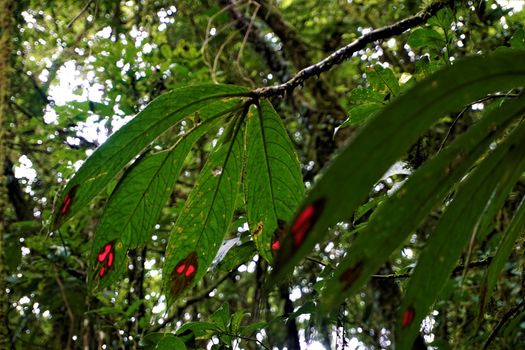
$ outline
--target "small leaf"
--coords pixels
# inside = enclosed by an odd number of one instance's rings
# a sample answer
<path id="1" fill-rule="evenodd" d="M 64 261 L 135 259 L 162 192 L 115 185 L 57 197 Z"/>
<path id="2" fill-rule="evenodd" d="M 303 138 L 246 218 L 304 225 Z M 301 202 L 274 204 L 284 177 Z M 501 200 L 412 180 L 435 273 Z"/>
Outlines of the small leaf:
<path id="1" fill-rule="evenodd" d="M 217 268 L 222 271 L 229 272 L 241 264 L 246 263 L 253 258 L 256 252 L 256 248 L 253 241 L 249 241 L 239 246 L 236 246 L 229 250 L 227 254 L 223 260 L 218 264 Z"/>
<path id="2" fill-rule="evenodd" d="M 435 49 L 439 49 L 443 48 L 446 44 L 444 37 L 441 34 L 434 30 L 429 28 L 418 28 L 411 32 L 410 36 L 407 42 L 411 47 L 416 48 L 423 48 L 427 47 Z"/>
<path id="3" fill-rule="evenodd" d="M 197 322 L 192 322 L 184 324 L 178 331 L 177 329 L 177 335 L 181 336 L 189 331 L 193 332 L 196 338 L 206 336 L 210 333 L 220 331 L 220 329 L 215 323 L 199 321 Z"/>
<path id="4" fill-rule="evenodd" d="M 267 326 L 267 322 L 262 321 L 260 322 L 253 323 L 243 327 L 241 327 L 240 332 L 241 335 L 248 335 L 252 333 L 252 332 L 259 331 Z"/>
<path id="5" fill-rule="evenodd" d="M 375 91 L 387 94 L 389 93 L 394 96 L 398 96 L 400 88 L 398 81 L 393 72 L 390 68 L 385 68 L 378 64 L 374 65 L 376 66 L 368 67 L 366 77 L 371 86 Z"/>
<path id="6" fill-rule="evenodd" d="M 230 324 L 230 327 L 231 333 L 236 335 L 239 334 L 242 322 L 246 316 L 250 315 L 243 310 L 241 309 L 236 311 L 232 317 Z"/>
<path id="7" fill-rule="evenodd" d="M 370 103 L 368 102 L 384 103 L 384 97 L 385 96 L 370 88 L 361 88 L 359 87 L 352 90 L 350 94 L 350 102 L 357 104 Z"/>
<path id="8" fill-rule="evenodd" d="M 228 327 L 230 323 L 230 315 L 229 304 L 227 303 L 223 303 L 213 314 L 211 317 L 213 321 L 221 330 L 225 332 L 228 331 Z"/>
<path id="9" fill-rule="evenodd" d="M 510 40 L 510 44 L 511 48 L 516 49 L 525 49 L 525 33 L 524 29 L 520 28 L 514 33 Z"/>
<path id="10" fill-rule="evenodd" d="M 186 347 L 183 341 L 176 336 L 172 334 L 168 333 L 151 333 L 144 337 L 143 345 L 146 349 L 157 350 L 186 350 Z"/>
<path id="11" fill-rule="evenodd" d="M 450 30 L 450 27 L 454 19 L 453 14 L 450 8 L 449 7 L 445 7 L 445 8 L 439 10 L 436 15 L 432 17 L 428 20 L 428 24 L 435 26 L 441 27 L 445 30 Z"/>
<path id="12" fill-rule="evenodd" d="M 367 123 L 384 105 L 380 103 L 368 103 L 352 107 L 348 112 L 348 117 L 337 129 L 343 128 L 349 126 L 360 126 Z"/>

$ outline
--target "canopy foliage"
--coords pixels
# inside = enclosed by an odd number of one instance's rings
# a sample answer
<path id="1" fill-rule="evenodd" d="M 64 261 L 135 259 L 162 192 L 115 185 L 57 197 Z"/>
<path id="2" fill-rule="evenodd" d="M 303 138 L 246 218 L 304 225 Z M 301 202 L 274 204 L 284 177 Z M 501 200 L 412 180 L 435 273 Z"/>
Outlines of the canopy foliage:
<path id="1" fill-rule="evenodd" d="M 525 342 L 525 279 L 523 254 L 525 215 L 525 95 L 525 12 L 522 4 L 510 1 L 316 0 L 185 1 L 149 0 L 22 1 L 0 0 L 0 168 L 4 170 L 0 188 L 0 290 L 0 349 L 237 349 L 386 349 L 517 348 Z"/>

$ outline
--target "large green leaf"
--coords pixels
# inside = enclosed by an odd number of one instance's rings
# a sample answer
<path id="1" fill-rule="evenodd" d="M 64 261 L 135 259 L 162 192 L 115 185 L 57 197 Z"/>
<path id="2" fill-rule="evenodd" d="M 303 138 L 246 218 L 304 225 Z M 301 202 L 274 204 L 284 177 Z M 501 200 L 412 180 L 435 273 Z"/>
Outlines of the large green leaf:
<path id="1" fill-rule="evenodd" d="M 246 143 L 245 190 L 248 220 L 251 231 L 256 233 L 254 238 L 260 253 L 266 260 L 271 261 L 272 259 L 270 246 L 280 222 L 286 223 L 291 219 L 304 194 L 304 188 L 299 163 L 288 135 L 280 118 L 269 102 L 262 100 L 255 113 L 250 113 L 247 120 Z"/>
<path id="2" fill-rule="evenodd" d="M 370 275 L 375 273 L 395 249 L 399 247 L 424 219 L 431 209 L 440 205 L 447 194 L 486 150 L 497 135 L 501 134 L 513 119 L 525 113 L 525 96 L 521 96 L 518 100 L 509 102 L 498 109 L 492 110 L 458 139 L 411 175 L 401 189 L 397 191 L 376 210 L 362 235 L 358 236 L 347 256 L 339 264 L 332 279 L 328 280 L 322 296 L 323 304 L 327 309 L 333 309 L 343 301 L 346 296 L 356 292 L 366 281 Z M 354 271 L 353 275 L 348 271 Z"/>
<path id="3" fill-rule="evenodd" d="M 505 90 L 522 85 L 525 80 L 525 66 L 514 64 L 525 60 L 525 51 L 498 53 L 484 57 L 478 56 L 461 61 L 436 73 L 415 86 L 388 105 L 362 129 L 326 170 L 321 178 L 311 191 L 294 222 L 304 239 L 298 241 L 294 252 L 278 253 L 272 279 L 277 281 L 292 271 L 293 267 L 323 238 L 328 227 L 349 216 L 366 197 L 375 182 L 384 174 L 391 164 L 401 157 L 425 130 L 441 117 L 446 114 L 460 109 L 465 105 L 491 92 Z M 288 235 L 287 241 L 294 241 L 294 234 Z"/>
<path id="4" fill-rule="evenodd" d="M 510 224 L 505 233 L 503 238 L 498 247 L 497 251 L 492 260 L 486 272 L 481 290 L 479 318 L 482 319 L 486 305 L 490 299 L 498 277 L 503 269 L 506 262 L 511 253 L 518 236 L 522 233 L 525 225 L 525 197 L 523 197 L 514 215 Z"/>
<path id="5" fill-rule="evenodd" d="M 148 153 L 136 160 L 134 164 L 127 170 L 111 195 L 109 199 L 96 232 L 91 254 L 92 270 L 89 281 L 93 282 L 102 273 L 101 285 L 107 285 L 119 278 L 127 265 L 127 250 L 144 244 L 149 240 L 151 231 L 158 220 L 162 209 L 170 194 L 180 173 L 187 155 L 196 141 L 211 128 L 215 127 L 221 116 L 234 112 L 243 106 L 234 106 L 221 112 L 213 117 L 202 115 L 203 122 L 182 136 L 180 140 L 169 150 L 153 153 Z M 114 247 L 110 274 L 104 262 L 96 261 L 96 257 L 111 241 Z"/>
<path id="6" fill-rule="evenodd" d="M 411 349 L 414 339 L 419 331 L 421 321 L 427 314 L 429 308 L 437 297 L 442 287 L 450 275 L 469 240 L 475 238 L 481 222 L 483 218 L 492 218 L 504 202 L 510 191 L 525 168 L 525 158 L 522 153 L 525 146 L 525 125 L 520 125 L 496 150 L 487 156 L 465 181 L 460 188 L 451 204 L 447 207 L 435 230 L 430 236 L 422 253 L 419 258 L 418 263 L 408 284 L 407 290 L 400 309 L 401 315 L 398 323 L 396 349 Z"/>
<path id="7" fill-rule="evenodd" d="M 243 124 L 246 111 L 243 111 L 243 115 L 231 121 L 232 126 L 225 131 L 222 139 L 222 143 L 210 156 L 199 176 L 195 187 L 190 194 L 171 233 L 166 251 L 163 279 L 165 289 L 171 289 L 171 294 L 173 298 L 179 295 L 183 289 L 199 280 L 206 272 L 216 254 L 223 240 L 233 216 L 237 195 L 240 185 L 243 151 Z"/>
<path id="8" fill-rule="evenodd" d="M 70 180 L 58 199 L 58 206 L 54 212 L 52 220 L 54 229 L 88 204 L 91 199 L 114 178 L 116 174 L 138 154 L 162 133 L 185 117 L 204 108 L 217 108 L 216 113 L 225 107 L 220 104 L 212 104 L 213 100 L 218 100 L 247 95 L 247 89 L 241 87 L 225 85 L 200 85 L 181 88 L 161 96 L 153 101 L 133 119 L 116 132 L 90 156 Z"/>

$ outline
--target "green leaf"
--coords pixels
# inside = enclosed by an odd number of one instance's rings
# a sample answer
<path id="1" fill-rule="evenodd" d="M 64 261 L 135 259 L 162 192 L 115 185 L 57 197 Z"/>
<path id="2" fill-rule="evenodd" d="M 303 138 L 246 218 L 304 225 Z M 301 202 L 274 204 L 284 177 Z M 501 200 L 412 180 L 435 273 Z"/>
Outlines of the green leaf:
<path id="1" fill-rule="evenodd" d="M 422 48 L 427 47 L 435 49 L 439 49 L 443 48 L 446 44 L 445 40 L 442 34 L 432 29 L 428 28 L 418 28 L 411 32 L 410 36 L 407 42 L 411 47 L 416 48 Z"/>
<path id="2" fill-rule="evenodd" d="M 225 332 L 228 331 L 228 327 L 230 322 L 230 315 L 229 304 L 225 302 L 214 313 L 211 317 L 213 321 L 213 323 L 217 325 L 219 329 Z"/>
<path id="3" fill-rule="evenodd" d="M 230 249 L 222 261 L 218 264 L 217 268 L 222 271 L 229 272 L 243 263 L 247 263 L 248 261 L 252 259 L 256 252 L 256 248 L 253 241 L 250 241 L 234 247 Z"/>
<path id="4" fill-rule="evenodd" d="M 416 73 L 422 77 L 426 77 L 436 72 L 441 68 L 442 68 L 444 64 L 441 61 L 429 58 L 428 56 L 423 56 L 417 61 L 416 62 Z"/>
<path id="5" fill-rule="evenodd" d="M 230 329 L 232 334 L 239 334 L 242 322 L 246 316 L 250 315 L 243 310 L 241 309 L 235 312 L 232 316 L 232 318 L 230 324 Z"/>
<path id="6" fill-rule="evenodd" d="M 492 260 L 486 272 L 481 289 L 479 318 L 482 319 L 485 308 L 489 300 L 498 278 L 507 260 L 511 253 L 518 236 L 522 233 L 525 225 L 525 197 L 523 197 L 507 229 L 501 242 L 498 247 L 497 251 Z"/>
<path id="7" fill-rule="evenodd" d="M 165 256 L 165 264 L 163 272 L 164 286 L 165 290 L 171 289 L 171 298 L 178 296 L 182 290 L 196 282 L 203 276 L 215 257 L 232 219 L 239 187 L 242 165 L 243 149 L 242 145 L 243 137 L 242 123 L 244 118 L 244 114 L 232 120 L 235 126 L 231 137 L 225 132 L 222 139 L 228 141 L 218 144 L 210 156 L 199 176 L 195 187 L 191 192 L 170 235 Z M 183 267 L 178 273 L 177 269 Z"/>
<path id="8" fill-rule="evenodd" d="M 251 232 L 255 234 L 254 239 L 261 255 L 268 261 L 272 261 L 271 248 L 271 243 L 280 221 L 285 223 L 291 219 L 304 194 L 304 187 L 299 163 L 291 142 L 280 118 L 268 101 L 261 101 L 256 111 L 248 115 L 246 137 L 245 191 L 248 221 Z"/>
<path id="9" fill-rule="evenodd" d="M 258 331 L 266 327 L 267 326 L 267 322 L 261 321 L 259 322 L 253 323 L 243 327 L 241 327 L 240 332 L 241 335 L 248 335 L 255 331 Z"/>
<path id="10" fill-rule="evenodd" d="M 397 329 L 398 338 L 396 344 L 398 349 L 411 349 L 414 340 L 419 331 L 421 322 L 438 295 L 442 287 L 448 279 L 469 240 L 475 239 L 483 217 L 492 218 L 504 202 L 510 191 L 525 168 L 525 159 L 522 155 L 522 151 L 525 147 L 525 129 L 524 125 L 519 125 L 513 133 L 489 155 L 481 163 L 468 177 L 458 191 L 455 198 L 445 211 L 435 230 L 430 236 L 422 253 L 419 258 L 418 263 L 408 284 L 407 290 L 400 309 L 401 313 Z M 411 322 L 402 322 L 407 312 L 412 312 Z"/>
<path id="11" fill-rule="evenodd" d="M 121 274 L 126 270 L 127 262 L 127 250 L 144 245 L 149 241 L 151 232 L 154 227 L 183 167 L 186 157 L 191 150 L 195 142 L 211 128 L 216 126 L 219 117 L 235 111 L 238 106 L 223 110 L 213 117 L 202 115 L 205 121 L 183 135 L 177 143 L 169 150 L 143 155 L 127 170 L 110 197 L 104 211 L 96 232 L 91 254 L 92 270 L 89 283 L 99 280 L 98 286 L 106 286 L 119 279 Z M 108 271 L 103 267 L 104 263 L 97 260 L 97 255 L 108 243 L 113 241 L 115 249 L 113 254 L 114 264 L 114 270 Z M 102 267 L 105 274 L 99 279 Z"/>
<path id="12" fill-rule="evenodd" d="M 502 133 L 513 119 L 525 112 L 525 95 L 518 99 L 505 104 L 499 109 L 490 111 L 475 125 L 432 159 L 424 164 L 408 178 L 405 184 L 389 198 L 375 211 L 362 235 L 356 238 L 348 255 L 340 262 L 332 278 L 328 281 L 321 297 L 323 305 L 328 309 L 333 309 L 343 301 L 345 297 L 355 293 L 370 276 L 375 273 L 391 254 L 421 223 L 432 208 L 439 206 L 454 186 L 486 151 L 496 136 Z M 354 270 L 354 276 L 350 271 Z"/>
<path id="13" fill-rule="evenodd" d="M 305 238 L 296 243 L 293 234 L 287 235 L 286 244 L 295 246 L 295 249 L 278 254 L 272 275 L 274 283 L 283 279 L 293 268 L 323 237 L 328 227 L 351 215 L 360 203 L 364 201 L 373 185 L 390 166 L 405 153 L 421 134 L 443 115 L 460 109 L 471 101 L 481 98 L 494 91 L 503 91 L 521 85 L 525 79 L 525 66 L 513 64 L 525 60 L 525 52 L 497 53 L 483 57 L 479 56 L 464 60 L 442 70 L 418 84 L 385 107 L 367 124 L 361 130 L 324 172 L 323 176 L 312 189 L 301 210 L 293 222 L 297 225 L 304 224 L 299 230 Z"/>
<path id="14" fill-rule="evenodd" d="M 399 94 L 400 89 L 398 80 L 395 76 L 393 72 L 390 68 L 385 68 L 378 64 L 374 66 L 368 67 L 366 76 L 369 83 L 374 90 L 385 94 L 389 93 L 395 96 Z"/>
<path id="15" fill-rule="evenodd" d="M 357 104 L 370 103 L 368 102 L 384 103 L 384 97 L 385 96 L 370 88 L 356 88 L 351 91 L 350 96 L 350 102 Z"/>
<path id="16" fill-rule="evenodd" d="M 511 48 L 516 49 L 525 49 L 525 33 L 524 29 L 520 28 L 514 33 L 510 40 L 510 44 Z"/>
<path id="17" fill-rule="evenodd" d="M 171 47 L 167 44 L 162 44 L 160 48 L 162 55 L 164 58 L 169 59 L 172 57 L 172 51 Z"/>
<path id="18" fill-rule="evenodd" d="M 428 22 L 429 25 L 437 26 L 443 28 L 443 30 L 450 30 L 450 27 L 454 19 L 453 14 L 450 8 L 449 7 L 445 7 L 437 12 L 437 14 L 429 19 Z"/>
<path id="19" fill-rule="evenodd" d="M 348 112 L 348 117 L 338 128 L 338 129 L 349 126 L 360 126 L 366 124 L 384 105 L 380 103 L 371 102 L 373 103 L 367 103 L 352 107 Z"/>
<path id="20" fill-rule="evenodd" d="M 181 88 L 161 96 L 153 101 L 133 119 L 116 132 L 89 157 L 76 173 L 59 196 L 52 218 L 52 229 L 58 228 L 62 223 L 88 204 L 90 200 L 108 184 L 123 167 L 162 133 L 185 117 L 204 108 L 208 110 L 212 107 L 219 109 L 214 112 L 219 112 L 224 106 L 220 104 L 211 104 L 211 101 L 247 95 L 247 89 L 241 87 L 225 85 L 201 85 Z"/>
<path id="21" fill-rule="evenodd" d="M 143 341 L 143 345 L 146 349 L 157 350 L 185 350 L 186 347 L 183 341 L 176 336 L 172 334 L 168 333 L 151 333 L 146 336 Z"/>
<path id="22" fill-rule="evenodd" d="M 215 323 L 199 321 L 200 322 L 192 322 L 184 324 L 178 331 L 177 329 L 177 335 L 181 336 L 181 337 L 189 331 L 193 332 L 196 338 L 201 337 L 208 335 L 211 332 L 216 332 L 221 330 Z"/>

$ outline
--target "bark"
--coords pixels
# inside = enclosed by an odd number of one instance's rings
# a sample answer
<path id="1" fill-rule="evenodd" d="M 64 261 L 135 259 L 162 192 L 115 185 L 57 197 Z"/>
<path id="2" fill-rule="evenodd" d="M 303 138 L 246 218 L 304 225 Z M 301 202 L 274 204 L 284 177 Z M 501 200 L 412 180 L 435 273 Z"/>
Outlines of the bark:
<path id="1" fill-rule="evenodd" d="M 6 279 L 4 233 L 5 233 L 5 219 L 9 203 L 7 185 L 7 179 L 4 173 L 7 150 L 5 139 L 7 123 L 7 119 L 6 115 L 8 108 L 9 86 L 11 48 L 12 24 L 12 0 L 0 0 L 0 170 L 0 215 L 2 218 L 0 221 L 0 350 L 8 349 L 10 345 L 8 322 L 8 297 L 5 283 Z"/>

